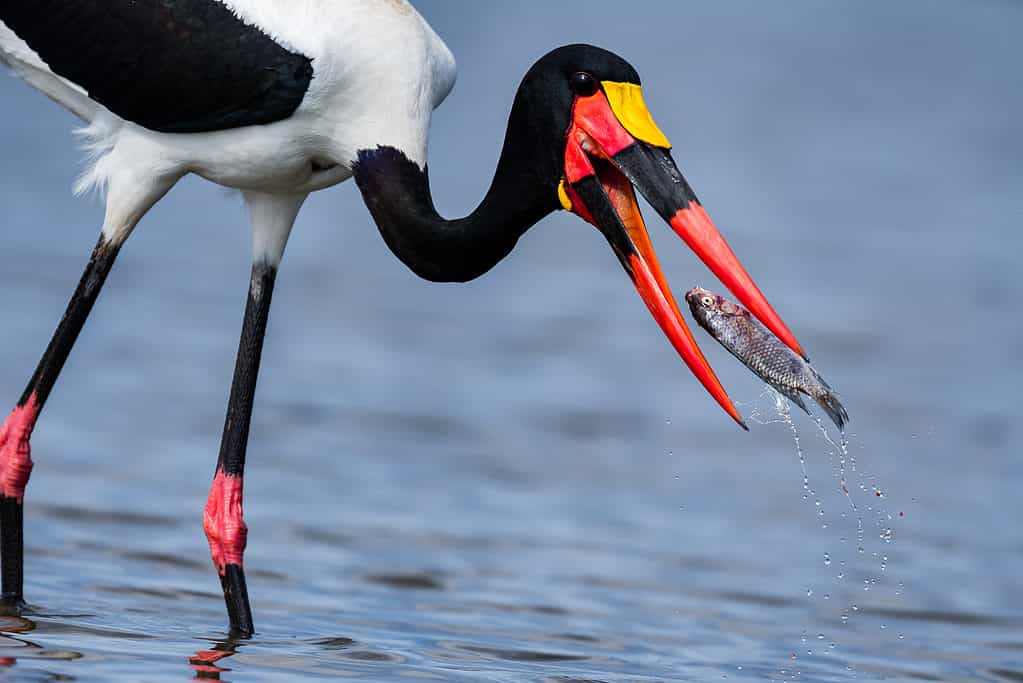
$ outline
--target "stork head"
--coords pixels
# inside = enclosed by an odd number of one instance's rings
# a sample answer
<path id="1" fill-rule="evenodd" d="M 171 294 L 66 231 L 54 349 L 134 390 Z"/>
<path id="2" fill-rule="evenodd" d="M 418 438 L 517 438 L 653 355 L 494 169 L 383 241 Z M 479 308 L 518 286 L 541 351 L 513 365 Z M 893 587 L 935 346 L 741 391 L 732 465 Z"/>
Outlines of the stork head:
<path id="1" fill-rule="evenodd" d="M 481 275 L 507 255 L 525 230 L 558 207 L 570 211 L 596 227 L 608 241 L 650 311 L 679 354 L 713 397 L 741 425 L 742 419 L 691 336 L 656 258 L 636 198 L 636 189 L 751 313 L 801 356 L 800 345 L 764 297 L 713 224 L 671 157 L 671 145 L 646 108 L 638 74 L 626 61 L 611 52 L 585 44 L 557 48 L 540 59 L 525 76 L 515 97 L 499 164 L 488 194 L 474 212 L 465 218 L 448 221 L 438 215 L 431 199 L 426 167 L 410 159 L 399 146 L 382 145 L 360 150 L 352 171 L 368 207 L 391 250 L 418 275 L 434 281 L 464 281 Z"/>
<path id="2" fill-rule="evenodd" d="M 569 45 L 548 53 L 529 70 L 518 90 L 510 121 L 506 146 L 513 139 L 532 148 L 517 151 L 531 158 L 532 168 L 560 205 L 595 226 L 606 238 L 655 319 L 685 362 L 718 403 L 741 425 L 742 419 L 696 344 L 663 275 L 647 233 L 634 190 L 638 189 L 647 201 L 751 313 L 798 354 L 806 354 L 738 260 L 708 216 L 675 163 L 670 144 L 646 107 L 638 73 L 628 62 L 613 53 L 590 45 Z"/>

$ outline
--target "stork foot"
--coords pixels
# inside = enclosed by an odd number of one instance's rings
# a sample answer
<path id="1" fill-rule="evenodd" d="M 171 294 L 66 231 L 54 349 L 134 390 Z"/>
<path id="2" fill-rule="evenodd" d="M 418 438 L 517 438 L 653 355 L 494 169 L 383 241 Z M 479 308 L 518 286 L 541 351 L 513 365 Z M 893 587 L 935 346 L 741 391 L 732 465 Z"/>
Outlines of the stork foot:
<path id="1" fill-rule="evenodd" d="M 2 588 L 0 599 L 5 606 L 19 609 L 25 605 L 22 598 L 23 586 L 23 503 L 25 489 L 33 467 L 31 456 L 30 439 L 39 411 L 35 394 L 31 394 L 25 402 L 17 406 L 0 427 L 0 581 Z"/>
<path id="2" fill-rule="evenodd" d="M 212 559 L 220 578 L 233 636 L 248 637 L 253 633 L 253 623 L 243 568 L 243 556 L 247 538 L 247 528 L 242 513 L 243 483 L 242 474 L 227 474 L 218 467 L 209 495 L 204 513 L 204 527 L 210 547 Z"/>
<path id="3" fill-rule="evenodd" d="M 254 628 L 244 572 L 240 565 L 228 564 L 221 576 L 221 582 L 230 623 L 230 633 L 233 638 L 248 638 L 252 636 Z"/>

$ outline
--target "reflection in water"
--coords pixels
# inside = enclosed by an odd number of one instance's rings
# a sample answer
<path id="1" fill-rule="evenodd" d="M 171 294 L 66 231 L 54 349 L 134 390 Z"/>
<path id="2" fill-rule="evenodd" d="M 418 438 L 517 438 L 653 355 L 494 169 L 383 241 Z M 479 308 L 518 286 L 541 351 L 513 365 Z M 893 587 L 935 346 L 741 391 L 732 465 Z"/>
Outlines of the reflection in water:
<path id="1" fill-rule="evenodd" d="M 238 641 L 231 639 L 217 642 L 211 649 L 198 651 L 187 660 L 194 673 L 193 680 L 211 680 L 224 681 L 228 679 L 222 679 L 221 674 L 232 669 L 223 667 L 216 664 L 221 660 L 234 655 L 239 645 Z"/>
<path id="2" fill-rule="evenodd" d="M 0 618 L 0 656 L 0 666 L 12 666 L 17 662 L 17 657 L 12 655 L 10 651 L 28 647 L 40 649 L 42 647 L 32 642 L 8 634 L 13 633 L 24 633 L 34 630 L 35 625 L 31 620 L 15 616 L 5 616 Z"/>
<path id="3" fill-rule="evenodd" d="M 36 626 L 35 622 L 22 616 L 13 614 L 5 614 L 0 617 L 0 633 L 25 633 L 34 630 Z"/>
<path id="4" fill-rule="evenodd" d="M 19 634 L 26 633 L 36 630 L 36 622 L 21 616 L 8 615 L 0 617 L 0 666 L 12 666 L 16 664 L 19 658 L 26 658 L 52 660 L 70 660 L 82 658 L 82 653 L 68 650 L 45 648 L 37 643 L 10 634 Z M 54 675 L 55 679 L 69 680 L 69 677 Z"/>

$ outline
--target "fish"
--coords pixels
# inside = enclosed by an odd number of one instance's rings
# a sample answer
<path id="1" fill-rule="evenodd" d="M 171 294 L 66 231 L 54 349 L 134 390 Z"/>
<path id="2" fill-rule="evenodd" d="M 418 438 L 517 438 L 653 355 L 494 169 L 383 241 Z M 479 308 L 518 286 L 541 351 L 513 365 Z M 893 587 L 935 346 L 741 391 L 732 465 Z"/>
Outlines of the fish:
<path id="1" fill-rule="evenodd" d="M 700 287 L 695 287 L 686 293 L 685 298 L 698 324 L 749 369 L 807 413 L 811 414 L 803 398 L 803 394 L 812 398 L 843 433 L 850 416 L 830 386 L 805 359 L 793 351 L 740 305 Z"/>

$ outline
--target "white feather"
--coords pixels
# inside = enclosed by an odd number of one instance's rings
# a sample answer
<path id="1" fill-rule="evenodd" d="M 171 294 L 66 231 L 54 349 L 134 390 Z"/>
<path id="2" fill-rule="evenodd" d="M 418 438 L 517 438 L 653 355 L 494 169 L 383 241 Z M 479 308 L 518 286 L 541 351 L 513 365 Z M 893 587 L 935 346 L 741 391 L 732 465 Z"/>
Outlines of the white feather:
<path id="1" fill-rule="evenodd" d="M 125 121 L 88 97 L 83 89 L 50 71 L 40 57 L 0 22 L 0 58 L 25 80 L 82 118 L 88 124 L 79 132 L 90 164 L 75 184 L 75 193 L 109 192 L 117 181 L 162 187 L 164 180 L 192 172 L 224 186 L 263 193 L 303 194 L 328 187 L 349 178 L 358 150 L 384 145 L 396 147 L 421 166 L 425 165 L 428 130 L 432 111 L 453 88 L 456 69 L 451 52 L 416 11 L 405 0 L 222 0 L 239 18 L 313 59 L 314 77 L 300 107 L 290 118 L 271 124 L 204 133 L 176 134 L 155 132 Z"/>
<path id="2" fill-rule="evenodd" d="M 36 53 L 0 20 L 0 61 L 10 66 L 13 72 L 41 92 L 66 108 L 80 118 L 88 122 L 92 119 L 99 105 L 89 98 L 83 89 L 67 80 L 54 74 Z"/>
<path id="3" fill-rule="evenodd" d="M 267 194 L 249 191 L 244 193 L 253 229 L 253 261 L 265 263 L 276 268 L 280 263 L 295 219 L 308 194 Z"/>

